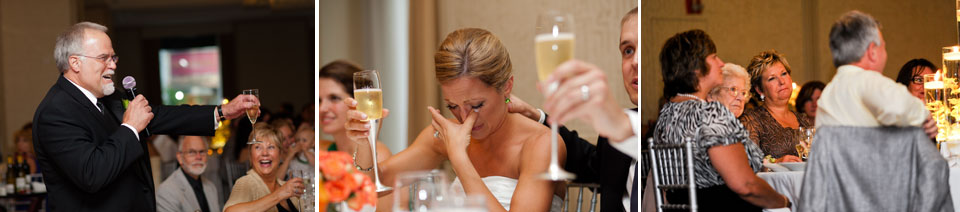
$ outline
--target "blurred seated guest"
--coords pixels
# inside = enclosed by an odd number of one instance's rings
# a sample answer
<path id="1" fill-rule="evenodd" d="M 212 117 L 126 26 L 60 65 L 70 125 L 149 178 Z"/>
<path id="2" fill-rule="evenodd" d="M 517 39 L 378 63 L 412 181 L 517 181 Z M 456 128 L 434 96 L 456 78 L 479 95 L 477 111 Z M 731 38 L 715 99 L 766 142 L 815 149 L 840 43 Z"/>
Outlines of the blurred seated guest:
<path id="1" fill-rule="evenodd" d="M 496 36 L 487 30 L 475 28 L 462 28 L 448 34 L 435 54 L 436 76 L 440 84 L 445 107 L 454 115 L 455 119 L 444 118 L 439 109 L 427 107 L 433 119 L 433 124 L 422 130 L 410 146 L 392 157 L 380 163 L 379 168 L 381 181 L 392 182 L 399 173 L 438 168 L 444 161 L 449 160 L 457 176 L 450 188 L 461 188 L 466 195 L 479 195 L 485 198 L 487 211 L 560 211 L 563 200 L 559 197 L 567 190 L 563 183 L 543 180 L 537 176 L 547 171 L 551 152 L 543 150 L 550 149 L 550 129 L 517 113 L 508 113 L 507 107 L 513 86 L 512 66 L 507 49 Z M 349 112 L 348 135 L 361 146 L 361 152 L 369 150 L 366 140 L 370 128 L 364 114 L 353 109 Z M 357 156 L 357 164 L 366 167 L 372 166 L 372 158 Z M 558 163 L 564 163 L 566 153 L 563 143 L 558 144 Z M 349 99 L 346 106 L 356 107 L 356 101 Z"/>
<path id="2" fill-rule="evenodd" d="M 270 123 L 273 119 L 274 115 L 270 110 L 270 109 L 265 107 L 261 107 L 261 112 L 259 117 L 258 118 L 257 123 Z"/>
<path id="3" fill-rule="evenodd" d="M 707 101 L 718 101 L 726 107 L 733 113 L 735 117 L 739 117 L 743 114 L 745 103 L 750 97 L 750 76 L 743 67 L 732 63 L 726 63 L 721 70 L 723 74 L 723 84 L 715 88 L 707 94 Z"/>
<path id="4" fill-rule="evenodd" d="M 37 165 L 37 158 L 35 157 L 35 153 L 32 138 L 32 122 L 26 124 L 14 133 L 15 143 L 16 147 L 16 151 L 14 157 L 18 155 L 24 155 L 24 160 L 28 165 L 30 170 L 29 173 L 31 174 L 35 173 L 39 173 L 39 168 Z"/>
<path id="5" fill-rule="evenodd" d="M 795 100 L 795 111 L 800 114 L 807 116 L 811 122 L 815 121 L 817 106 L 818 108 L 817 102 L 819 99 L 822 91 L 825 86 L 824 82 L 816 81 L 811 81 L 802 85 L 802 86 Z"/>
<path id="6" fill-rule="evenodd" d="M 313 128 L 315 125 L 314 120 L 315 110 L 317 109 L 315 104 L 311 103 L 307 103 L 302 109 L 299 117 L 296 121 L 295 119 L 295 124 L 297 124 L 297 129 L 299 129 L 305 127 Z"/>
<path id="7" fill-rule="evenodd" d="M 244 176 L 237 180 L 225 205 L 224 212 L 253 211 L 264 211 L 275 212 L 296 211 L 300 210 L 298 202 L 304 186 L 301 178 L 294 178 L 285 182 L 278 178 L 280 174 L 287 170 L 279 170 L 279 161 L 282 151 L 279 133 L 272 127 L 268 125 L 257 125 L 251 135 L 248 144 L 250 148 L 250 158 L 254 167 Z"/>
<path id="8" fill-rule="evenodd" d="M 757 143 L 766 155 L 770 155 L 778 160 L 776 162 L 801 162 L 795 147 L 798 143 L 799 127 L 807 128 L 813 126 L 812 121 L 805 116 L 791 110 L 789 103 L 793 90 L 793 82 L 790 75 L 792 71 L 785 57 L 774 50 L 767 50 L 753 57 L 750 64 L 747 68 L 750 73 L 753 97 L 757 102 L 756 106 L 746 110 L 740 120 L 749 132 L 751 140 Z"/>
<path id="9" fill-rule="evenodd" d="M 281 138 L 281 147 L 285 153 L 282 157 L 283 159 L 280 164 L 279 170 L 288 170 L 290 163 L 299 153 L 300 149 L 296 146 L 294 133 L 296 129 L 291 119 L 284 116 L 279 116 L 269 123 L 269 124 L 276 129 L 279 134 Z M 282 179 L 287 179 L 286 172 L 283 172 L 278 176 Z"/>
<path id="10" fill-rule="evenodd" d="M 917 58 L 909 61 L 901 67 L 896 79 L 896 82 L 906 86 L 912 95 L 921 100 L 924 99 L 923 75 L 930 74 L 934 74 L 937 69 L 933 63 L 923 58 Z"/>
<path id="11" fill-rule="evenodd" d="M 37 166 L 37 159 L 35 156 L 34 148 L 32 140 L 32 122 L 29 122 L 14 133 L 14 139 L 16 147 L 16 151 L 13 157 L 20 155 L 24 156 L 24 161 L 29 167 L 29 174 L 41 173 L 40 167 Z M 44 197 L 31 197 L 30 199 L 28 211 L 36 211 L 42 207 Z"/>
<path id="12" fill-rule="evenodd" d="M 370 145 L 366 139 L 362 140 L 363 146 L 359 145 L 348 137 L 348 132 L 345 126 L 349 119 L 348 113 L 349 107 L 344 101 L 354 97 L 353 81 L 353 74 L 362 71 L 360 67 L 350 62 L 343 60 L 337 60 L 323 66 L 318 73 L 319 77 L 317 82 L 319 103 L 318 114 L 319 120 L 319 126 L 323 133 L 333 136 L 333 141 L 320 140 L 321 150 L 332 151 L 341 151 L 351 154 L 356 158 L 372 159 Z M 377 161 L 381 162 L 392 156 L 392 152 L 380 141 L 376 141 Z M 382 208 L 390 208 L 394 199 L 390 195 L 378 197 L 377 207 Z M 362 167 L 358 165 L 354 167 L 363 172 L 372 178 L 372 163 L 367 163 Z M 382 116 L 386 116 L 390 113 L 385 109 Z M 317 158 L 312 157 L 311 161 Z M 328 144 L 325 148 L 323 144 Z M 393 181 L 383 181 L 388 183 Z"/>
<path id="13" fill-rule="evenodd" d="M 813 148 L 818 150 L 806 166 L 797 208 L 802 211 L 954 211 L 949 183 L 950 169 L 934 145 L 926 139 L 937 135 L 937 126 L 920 100 L 914 97 L 907 89 L 882 74 L 887 60 L 886 44 L 878 22 L 868 14 L 850 10 L 833 23 L 829 35 L 829 44 L 836 73 L 823 91 L 819 104 L 816 124 L 818 129 Z"/>
<path id="14" fill-rule="evenodd" d="M 318 86 L 319 101 L 320 105 L 319 109 L 320 127 L 323 132 L 333 136 L 335 140 L 325 149 L 328 151 L 341 151 L 353 154 L 357 158 L 365 155 L 358 155 L 358 145 L 347 136 L 348 132 L 344 125 L 349 122 L 348 113 L 350 108 L 343 100 L 354 97 L 353 82 L 353 74 L 362 71 L 357 65 L 343 60 L 338 60 L 328 64 L 321 68 L 319 75 Z M 378 161 L 382 161 L 388 158 L 392 155 L 389 149 L 382 142 L 377 141 L 377 151 Z M 369 149 L 364 149 L 359 151 L 367 150 L 365 157 L 371 157 Z M 385 109 L 384 116 L 390 112 Z M 366 167 L 361 169 L 373 168 L 371 167 Z M 367 144 L 365 148 L 370 148 Z"/>
<path id="15" fill-rule="evenodd" d="M 168 135 L 151 135 L 148 139 L 150 146 L 152 146 L 155 151 L 151 151 L 151 153 L 156 153 L 156 155 L 151 155 L 151 157 L 159 157 L 160 161 L 160 166 L 151 166 L 155 169 L 159 168 L 160 170 L 159 175 L 155 182 L 160 183 L 173 173 L 178 168 L 178 164 L 176 155 L 180 144 Z"/>
<path id="16" fill-rule="evenodd" d="M 214 212 L 221 211 L 218 193 L 213 182 L 208 179 L 201 177 L 207 167 L 207 160 L 208 144 L 201 136 L 184 136 L 181 140 L 176 157 L 180 168 L 175 171 L 161 183 L 157 193 L 157 211 L 161 212 L 168 211 L 193 211 Z"/>
<path id="17" fill-rule="evenodd" d="M 294 133 L 296 130 L 295 126 L 290 118 L 281 117 L 273 120 L 270 123 L 280 134 L 282 141 L 281 143 L 283 148 L 288 149 L 292 149 L 295 145 L 295 137 Z"/>
<path id="18" fill-rule="evenodd" d="M 298 130 L 295 136 L 296 143 L 295 144 L 296 151 L 294 155 L 293 160 L 289 161 L 290 164 L 287 170 L 290 172 L 301 172 L 307 174 L 310 176 L 314 176 L 315 159 L 314 148 L 315 143 L 314 140 L 314 130 L 311 128 L 303 128 Z"/>
<path id="19" fill-rule="evenodd" d="M 655 143 L 679 143 L 688 138 L 693 138 L 695 143 L 694 156 L 698 206 L 703 210 L 748 211 L 761 211 L 761 208 L 779 208 L 790 207 L 789 199 L 773 190 L 765 181 L 755 174 L 762 168 L 761 159 L 763 155 L 759 147 L 749 139 L 747 131 L 721 103 L 704 101 L 708 92 L 723 83 L 721 68 L 725 63 L 716 55 L 716 46 L 707 34 L 701 30 L 696 29 L 676 34 L 667 40 L 660 53 L 661 69 L 664 84 L 663 95 L 670 100 L 663 106 L 654 131 Z M 688 195 L 686 191 L 667 192 L 668 201 L 675 203 L 685 203 Z"/>

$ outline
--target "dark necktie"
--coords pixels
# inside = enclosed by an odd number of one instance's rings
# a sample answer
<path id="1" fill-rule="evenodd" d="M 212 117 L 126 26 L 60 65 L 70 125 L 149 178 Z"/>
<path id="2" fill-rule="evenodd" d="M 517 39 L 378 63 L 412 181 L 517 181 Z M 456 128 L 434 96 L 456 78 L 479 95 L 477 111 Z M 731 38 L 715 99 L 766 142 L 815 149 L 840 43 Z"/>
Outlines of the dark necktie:
<path id="1" fill-rule="evenodd" d="M 638 192 L 638 178 L 637 176 L 641 174 L 636 169 L 635 172 L 633 179 L 633 186 L 632 191 L 630 195 L 631 197 L 631 204 L 630 208 L 631 212 L 637 212 L 638 210 L 638 195 L 636 195 Z"/>
<path id="2" fill-rule="evenodd" d="M 105 109 L 103 104 L 99 101 L 99 100 L 95 103 L 99 110 L 101 114 L 104 114 L 104 109 Z"/>

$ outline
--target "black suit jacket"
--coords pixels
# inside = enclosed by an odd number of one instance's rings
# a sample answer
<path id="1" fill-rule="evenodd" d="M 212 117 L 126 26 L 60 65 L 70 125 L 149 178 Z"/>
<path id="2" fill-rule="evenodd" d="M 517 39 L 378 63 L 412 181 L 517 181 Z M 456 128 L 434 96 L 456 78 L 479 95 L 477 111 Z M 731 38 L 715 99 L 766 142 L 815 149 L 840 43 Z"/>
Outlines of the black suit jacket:
<path id="1" fill-rule="evenodd" d="M 133 131 L 121 125 L 124 110 L 119 93 L 99 99 L 105 106 L 103 114 L 84 96 L 80 90 L 61 75 L 57 81 L 50 89 L 38 107 L 33 120 L 33 140 L 37 157 L 48 191 L 48 211 L 156 211 L 155 194 L 148 153 L 145 141 L 148 138 L 141 134 L 139 141 Z M 213 106 L 152 106 L 154 117 L 148 125 L 151 132 L 159 134 L 172 133 L 194 135 L 214 135 Z"/>
<path id="2" fill-rule="evenodd" d="M 599 137 L 596 146 L 581 138 L 576 131 L 571 131 L 564 127 L 560 127 L 559 133 L 563 140 L 567 151 L 565 170 L 576 174 L 576 178 L 573 182 L 582 183 L 596 183 L 601 185 L 600 190 L 601 197 L 600 202 L 602 211 L 609 212 L 607 211 L 619 212 L 624 211 L 624 207 L 622 199 L 626 192 L 626 184 L 629 172 L 630 164 L 634 159 L 612 147 L 607 139 L 603 137 Z"/>

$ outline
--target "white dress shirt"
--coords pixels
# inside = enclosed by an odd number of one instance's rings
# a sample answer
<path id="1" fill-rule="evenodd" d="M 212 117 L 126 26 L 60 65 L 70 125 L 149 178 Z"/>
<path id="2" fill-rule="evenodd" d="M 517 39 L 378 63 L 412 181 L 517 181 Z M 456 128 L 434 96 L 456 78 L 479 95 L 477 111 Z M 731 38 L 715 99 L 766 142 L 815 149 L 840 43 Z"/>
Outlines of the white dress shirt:
<path id="1" fill-rule="evenodd" d="M 639 121 L 638 112 L 628 109 L 623 110 L 628 116 L 634 135 L 622 141 L 610 141 L 611 146 L 623 153 L 629 156 L 635 160 L 637 160 L 638 156 L 638 147 L 639 139 L 638 141 L 639 129 Z"/>
<path id="2" fill-rule="evenodd" d="M 912 95 L 905 86 L 896 82 L 876 71 L 870 71 L 854 65 L 845 65 L 839 67 L 836 74 L 830 82 L 823 90 L 819 100 L 816 119 L 815 123 L 816 127 L 825 126 L 858 126 L 865 127 L 888 126 L 921 126 L 929 114 L 921 100 Z"/>
<path id="3" fill-rule="evenodd" d="M 630 196 L 634 191 L 632 190 L 633 186 L 633 181 L 637 164 L 638 152 L 639 119 L 638 112 L 629 109 L 625 109 L 624 112 L 628 115 L 633 133 L 634 135 L 622 141 L 609 141 L 610 145 L 619 151 L 629 156 L 634 159 L 630 165 L 626 184 L 625 182 L 626 190 L 622 199 L 625 211 L 630 211 L 631 200 Z"/>
<path id="4" fill-rule="evenodd" d="M 69 79 L 66 80 L 77 87 L 92 104 L 96 108 L 102 113 L 103 112 L 101 108 L 97 107 L 96 102 L 97 102 L 97 98 L 89 91 L 80 86 L 73 82 Z M 138 132 L 135 128 L 128 124 L 124 123 L 120 124 L 130 129 L 135 135 L 138 140 L 139 140 L 139 136 Z"/>

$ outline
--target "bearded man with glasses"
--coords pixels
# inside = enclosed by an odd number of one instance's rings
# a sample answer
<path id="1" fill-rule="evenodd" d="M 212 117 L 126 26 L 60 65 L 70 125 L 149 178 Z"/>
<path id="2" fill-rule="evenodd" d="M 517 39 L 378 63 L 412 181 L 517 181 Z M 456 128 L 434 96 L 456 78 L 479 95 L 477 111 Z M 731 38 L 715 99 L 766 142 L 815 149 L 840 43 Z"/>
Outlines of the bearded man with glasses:
<path id="1" fill-rule="evenodd" d="M 157 212 L 174 211 L 195 211 L 212 212 L 221 211 L 218 194 L 217 190 L 213 182 L 208 179 L 200 177 L 205 171 L 207 164 L 208 141 L 203 137 L 197 136 L 182 136 L 176 158 L 180 167 L 165 180 L 160 185 L 157 194 Z"/>

